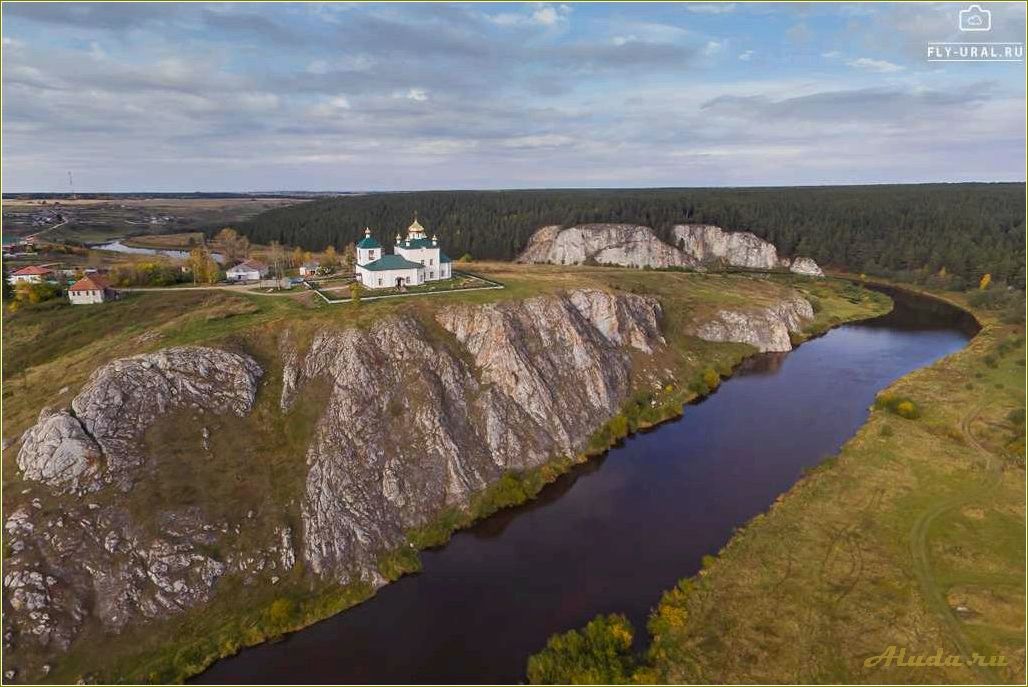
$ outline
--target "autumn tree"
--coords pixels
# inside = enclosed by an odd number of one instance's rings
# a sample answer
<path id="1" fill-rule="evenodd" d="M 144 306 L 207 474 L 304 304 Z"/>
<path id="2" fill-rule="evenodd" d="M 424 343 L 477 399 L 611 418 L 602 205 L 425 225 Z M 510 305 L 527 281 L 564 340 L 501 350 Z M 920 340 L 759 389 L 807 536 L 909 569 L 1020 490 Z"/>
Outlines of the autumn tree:
<path id="1" fill-rule="evenodd" d="M 342 260 L 343 273 L 348 275 L 354 272 L 357 258 L 356 244 L 351 242 L 345 247 Z"/>
<path id="2" fill-rule="evenodd" d="M 336 267 L 338 263 L 338 259 L 335 247 L 332 245 L 328 245 L 324 251 L 323 265 L 327 268 L 332 268 Z"/>
<path id="3" fill-rule="evenodd" d="M 360 284 L 356 281 L 350 282 L 349 288 L 351 295 L 351 301 L 354 303 L 359 303 L 361 299 L 361 289 Z"/>
<path id="4" fill-rule="evenodd" d="M 632 652 L 633 626 L 623 614 L 612 614 L 605 616 L 597 616 L 581 630 L 574 630 L 552 636 L 542 651 L 530 657 L 527 669 L 527 676 L 531 684 L 624 684 L 631 680 L 637 660 Z"/>
<path id="5" fill-rule="evenodd" d="M 243 260 L 247 258 L 249 254 L 250 246 L 249 240 L 244 236 L 239 235 L 234 229 L 227 227 L 220 230 L 215 237 L 215 240 L 218 244 L 222 253 L 227 260 L 235 262 Z"/>
<path id="6" fill-rule="evenodd" d="M 269 248 L 269 254 L 274 273 L 277 279 L 281 279 L 283 275 L 283 271 L 286 260 L 286 252 L 284 247 L 277 241 L 271 241 Z"/>
<path id="7" fill-rule="evenodd" d="M 990 273 L 985 273 L 981 278 L 979 284 L 979 289 L 983 291 L 989 287 L 992 278 Z"/>
<path id="8" fill-rule="evenodd" d="M 296 246 L 293 250 L 291 256 L 290 262 L 293 267 L 298 267 L 303 264 L 304 257 L 304 253 L 302 247 Z"/>

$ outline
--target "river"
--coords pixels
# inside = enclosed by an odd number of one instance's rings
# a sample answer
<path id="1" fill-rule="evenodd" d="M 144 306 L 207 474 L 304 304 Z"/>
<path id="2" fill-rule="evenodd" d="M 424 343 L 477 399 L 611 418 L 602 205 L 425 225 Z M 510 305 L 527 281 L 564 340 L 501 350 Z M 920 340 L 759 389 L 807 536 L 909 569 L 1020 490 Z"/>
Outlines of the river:
<path id="1" fill-rule="evenodd" d="M 159 249 L 129 246 L 124 244 L 119 240 L 106 243 L 91 245 L 90 248 L 97 250 L 109 251 L 130 254 L 136 254 L 159 255 L 171 258 L 184 260 L 189 258 L 189 252 L 187 251 L 172 249 Z M 216 262 L 221 263 L 224 261 L 222 254 L 212 252 L 211 255 Z"/>
<path id="2" fill-rule="evenodd" d="M 598 613 L 625 612 L 644 639 L 646 616 L 663 591 L 698 571 L 702 556 L 718 552 L 735 529 L 768 507 L 808 469 L 837 451 L 865 420 L 876 392 L 899 377 L 963 347 L 976 328 L 970 316 L 947 305 L 890 291 L 897 303 L 892 313 L 872 320 L 844 325 L 785 354 L 763 354 L 747 360 L 711 397 L 686 408 L 682 418 L 637 435 L 547 487 L 535 502 L 499 513 L 456 535 L 444 547 L 423 553 L 424 570 L 381 589 L 375 598 L 280 641 L 251 648 L 218 663 L 195 680 L 201 683 L 505 683 L 523 681 L 526 660 L 552 633 L 580 627 Z"/>

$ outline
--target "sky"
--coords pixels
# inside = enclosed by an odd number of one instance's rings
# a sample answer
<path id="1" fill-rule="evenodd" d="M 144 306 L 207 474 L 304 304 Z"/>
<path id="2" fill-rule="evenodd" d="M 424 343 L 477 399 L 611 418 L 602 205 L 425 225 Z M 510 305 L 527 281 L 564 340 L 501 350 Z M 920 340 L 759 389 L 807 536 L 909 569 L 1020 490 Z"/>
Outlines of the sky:
<path id="1" fill-rule="evenodd" d="M 959 32 L 960 3 L 373 3 L 4 3 L 2 11 L 2 179 L 4 192 L 67 191 L 70 170 L 77 191 L 353 191 L 499 188 L 793 185 L 1025 180 L 1025 63 L 928 62 L 927 41 L 1025 41 L 1025 3 L 979 3 L 991 13 L 991 31 L 972 34 Z"/>

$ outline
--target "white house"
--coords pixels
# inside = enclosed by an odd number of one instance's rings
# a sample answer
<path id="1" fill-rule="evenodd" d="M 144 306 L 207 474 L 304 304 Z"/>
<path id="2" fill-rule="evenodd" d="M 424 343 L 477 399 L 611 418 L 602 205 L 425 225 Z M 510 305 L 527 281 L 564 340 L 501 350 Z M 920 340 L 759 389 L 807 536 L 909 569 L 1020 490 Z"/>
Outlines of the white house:
<path id="1" fill-rule="evenodd" d="M 8 280 L 13 286 L 22 283 L 41 283 L 53 276 L 53 271 L 48 268 L 32 265 L 20 269 L 12 273 Z"/>
<path id="2" fill-rule="evenodd" d="M 436 236 L 428 240 L 425 230 L 415 218 L 409 229 L 405 240 L 397 233 L 393 255 L 383 255 L 381 244 L 371 236 L 370 228 L 365 230 L 365 237 L 357 246 L 357 279 L 367 288 L 384 288 L 419 285 L 429 281 L 448 279 L 452 276 L 452 260 L 442 252 Z"/>
<path id="3" fill-rule="evenodd" d="M 118 292 L 111 288 L 105 277 L 95 274 L 83 276 L 68 289 L 68 298 L 72 304 L 95 304 L 119 298 Z"/>
<path id="4" fill-rule="evenodd" d="M 232 267 L 226 271 L 226 279 L 231 282 L 246 281 L 256 281 L 268 275 L 268 267 L 262 263 L 256 260 L 249 259 Z"/>

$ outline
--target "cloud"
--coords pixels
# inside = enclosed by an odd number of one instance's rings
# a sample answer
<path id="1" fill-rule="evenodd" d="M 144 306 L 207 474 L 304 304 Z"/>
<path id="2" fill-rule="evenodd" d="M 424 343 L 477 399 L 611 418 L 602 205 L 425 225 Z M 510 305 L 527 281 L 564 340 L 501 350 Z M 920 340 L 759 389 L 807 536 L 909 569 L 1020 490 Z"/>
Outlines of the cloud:
<path id="1" fill-rule="evenodd" d="M 705 56 L 713 56 L 721 52 L 724 47 L 724 43 L 717 40 L 708 40 L 702 51 Z"/>
<path id="2" fill-rule="evenodd" d="M 715 15 L 734 12 L 736 8 L 736 3 L 732 2 L 712 2 L 708 3 L 700 2 L 690 2 L 685 4 L 685 9 L 690 12 L 702 14 Z"/>
<path id="3" fill-rule="evenodd" d="M 507 12 L 488 16 L 489 20 L 496 25 L 506 27 L 540 26 L 545 27 L 554 27 L 568 20 L 572 10 L 570 6 L 566 4 L 535 3 L 533 9 L 526 13 L 511 13 Z"/>
<path id="4" fill-rule="evenodd" d="M 881 73 L 890 73 L 902 71 L 904 67 L 888 61 L 863 57 L 847 61 L 846 64 L 851 67 Z"/>
<path id="5" fill-rule="evenodd" d="M 503 6 L 510 22 L 478 5 L 390 4 L 264 6 L 249 4 L 125 5 L 126 14 L 114 14 L 101 5 L 4 5 L 3 179 L 10 189 L 59 189 L 68 169 L 87 171 L 93 189 L 422 188 L 506 186 L 786 183 L 932 178 L 956 170 L 990 179 L 1024 174 L 1024 87 L 1012 70 L 918 68 L 893 49 L 867 47 L 892 10 L 851 18 L 856 29 L 837 35 L 824 33 L 822 20 L 837 11 L 799 15 L 766 5 L 773 31 L 726 28 L 713 36 L 694 27 L 702 18 L 676 24 L 652 6 L 591 6 L 588 11 L 552 3 Z M 797 48 L 778 29 L 798 23 L 808 31 L 808 44 Z M 804 71 L 793 55 L 826 56 L 816 70 Z M 917 13 L 948 20 L 947 13 L 923 7 Z M 889 73 L 888 86 L 866 84 Z M 904 71 L 882 71 L 887 60 Z M 769 71 L 750 69 L 757 58 Z M 967 156 L 973 138 L 980 152 Z"/>

